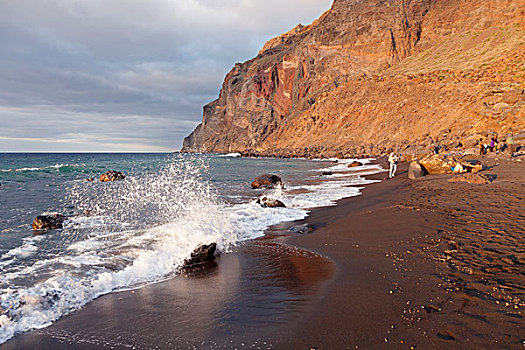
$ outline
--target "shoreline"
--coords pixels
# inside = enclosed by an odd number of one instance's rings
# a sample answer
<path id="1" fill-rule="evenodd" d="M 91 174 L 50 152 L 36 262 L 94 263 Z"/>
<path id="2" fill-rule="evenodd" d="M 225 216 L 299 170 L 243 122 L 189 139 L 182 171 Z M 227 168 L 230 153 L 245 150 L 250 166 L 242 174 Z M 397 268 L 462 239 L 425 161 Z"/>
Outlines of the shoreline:
<path id="1" fill-rule="evenodd" d="M 406 177 L 405 166 L 400 166 L 395 179 L 367 185 L 360 196 L 339 200 L 335 207 L 314 208 L 307 218 L 296 223 L 310 223 L 316 228 L 312 234 L 297 236 L 280 236 L 278 227 L 273 229 L 274 233 L 241 246 L 236 252 L 218 257 L 218 267 L 200 275 L 179 278 L 143 287 L 138 290 L 109 294 L 96 299 L 82 309 L 60 319 L 49 327 L 19 335 L 1 346 L 6 349 L 25 347 L 40 348 L 87 348 L 94 345 L 103 348 L 126 348 L 130 344 L 139 348 L 152 344 L 175 348 L 233 348 L 248 344 L 261 348 L 370 348 L 397 347 L 472 348 L 489 346 L 518 347 L 524 328 L 522 310 L 510 317 L 516 326 L 503 337 L 493 331 L 494 326 L 508 322 L 507 317 L 500 317 L 498 304 L 471 296 L 466 299 L 454 290 L 449 273 L 430 251 L 441 244 L 436 243 L 452 220 L 432 209 L 406 205 L 414 192 L 414 184 L 428 187 L 428 183 L 443 183 L 448 176 L 432 176 L 412 183 Z M 198 332 L 184 321 L 181 309 L 192 315 L 190 305 L 194 307 L 202 330 Z M 469 309 L 481 306 L 485 315 L 477 315 Z M 365 177 L 369 179 L 387 177 L 386 172 Z M 159 312 L 176 303 L 170 314 Z M 191 295 L 189 287 L 197 287 L 198 295 Z M 261 305 L 245 299 L 256 297 Z M 156 327 L 147 326 L 148 321 L 156 323 Z M 147 302 L 142 308 L 136 304 Z"/>

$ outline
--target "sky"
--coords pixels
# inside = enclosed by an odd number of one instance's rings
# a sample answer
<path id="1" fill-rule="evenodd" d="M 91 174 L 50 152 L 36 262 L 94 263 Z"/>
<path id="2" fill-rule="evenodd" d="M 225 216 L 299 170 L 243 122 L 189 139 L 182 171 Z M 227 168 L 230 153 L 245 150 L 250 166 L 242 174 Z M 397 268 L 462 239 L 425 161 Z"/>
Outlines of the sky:
<path id="1" fill-rule="evenodd" d="M 4 0 L 0 0 L 0 152 L 169 152 L 180 149 L 183 140 L 202 119 L 202 106 L 217 98 L 224 77 L 236 62 L 243 62 L 255 56 L 267 40 L 289 30 L 299 23 L 309 24 L 330 7 L 333 0 Z"/>

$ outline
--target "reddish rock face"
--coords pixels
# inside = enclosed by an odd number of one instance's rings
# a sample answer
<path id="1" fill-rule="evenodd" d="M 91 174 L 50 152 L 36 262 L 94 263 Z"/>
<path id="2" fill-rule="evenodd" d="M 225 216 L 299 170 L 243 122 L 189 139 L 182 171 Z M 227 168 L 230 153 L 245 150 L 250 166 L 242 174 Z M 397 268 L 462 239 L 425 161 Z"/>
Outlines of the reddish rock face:
<path id="1" fill-rule="evenodd" d="M 436 140 L 441 140 L 440 130 L 452 128 L 447 137 L 462 137 L 466 126 L 473 126 L 469 132 L 499 131 L 503 132 L 524 127 L 519 73 L 522 67 L 511 62 L 523 62 L 525 52 L 522 39 L 525 35 L 523 7 L 515 2 L 491 2 L 476 0 L 335 0 L 331 9 L 309 26 L 300 25 L 279 37 L 270 40 L 254 59 L 235 66 L 226 76 L 218 99 L 204 107 L 203 122 L 185 139 L 182 152 L 237 152 L 256 151 L 266 155 L 311 156 L 350 154 L 375 155 L 416 143 L 426 134 Z M 484 87 L 480 82 L 500 85 L 519 92 L 503 93 L 487 98 L 487 94 L 499 86 Z M 496 108 L 501 96 L 512 103 L 504 108 Z M 505 114 L 505 119 L 494 123 L 494 116 Z"/>

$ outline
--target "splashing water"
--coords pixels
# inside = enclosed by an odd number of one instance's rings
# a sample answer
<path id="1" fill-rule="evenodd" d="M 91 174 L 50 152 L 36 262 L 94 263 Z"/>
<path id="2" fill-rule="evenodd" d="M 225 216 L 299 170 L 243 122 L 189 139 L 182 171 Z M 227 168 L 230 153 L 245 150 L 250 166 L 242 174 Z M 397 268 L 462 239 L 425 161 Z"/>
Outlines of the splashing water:
<path id="1" fill-rule="evenodd" d="M 309 208 L 332 205 L 339 199 L 358 195 L 363 185 L 373 182 L 359 177 L 366 171 L 373 173 L 381 171 L 380 167 L 368 164 L 370 160 L 361 160 L 365 165 L 356 173 L 349 173 L 345 160 L 331 166 L 332 176 L 321 181 L 319 175 L 326 163 L 261 159 L 240 159 L 234 154 L 223 156 L 173 156 L 166 158 L 120 155 L 48 155 L 39 161 L 42 156 L 22 156 L 25 162 L 11 161 L 1 168 L 18 169 L 38 167 L 38 171 L 18 171 L 0 172 L 0 178 L 5 180 L 13 196 L 1 219 L 11 219 L 13 210 L 26 210 L 31 208 L 17 191 L 38 188 L 38 198 L 48 201 L 50 195 L 57 195 L 57 203 L 52 208 L 60 207 L 71 215 L 62 230 L 51 231 L 43 235 L 21 235 L 20 222 L 29 222 L 25 215 L 22 221 L 13 221 L 12 227 L 3 231 L 12 238 L 4 240 L 7 244 L 0 253 L 0 345 L 17 333 L 47 326 L 60 317 L 78 309 L 99 296 L 118 290 L 133 288 L 172 277 L 194 248 L 201 244 L 217 243 L 219 250 L 226 252 L 242 241 L 262 236 L 268 227 L 281 222 L 306 218 Z M 261 169 L 287 169 L 286 187 L 263 191 L 244 190 Z M 113 168 L 125 171 L 126 179 L 122 181 L 103 183 L 97 181 L 89 182 L 83 179 L 107 170 Z M 286 204 L 287 208 L 263 208 L 254 201 L 261 195 L 280 200 Z M 212 183 L 216 183 L 224 198 L 213 188 Z M 58 182 L 67 188 L 65 198 Z M 34 187 L 32 181 L 40 181 L 40 187 Z M 300 173 L 296 181 L 291 180 Z"/>
<path id="2" fill-rule="evenodd" d="M 208 168 L 202 160 L 174 159 L 156 173 L 151 172 L 140 176 L 128 176 L 125 181 L 102 184 L 76 181 L 65 200 L 74 204 L 79 214 L 89 210 L 92 214 L 72 216 L 62 231 L 27 238 L 22 246 L 16 249 L 34 251 L 36 241 L 41 248 L 47 243 L 56 245 L 58 249 L 43 250 L 37 258 L 28 260 L 25 265 L 11 270 L 0 277 L 0 343 L 4 342 L 18 332 L 44 327 L 60 317 L 77 309 L 97 297 L 115 290 L 132 287 L 165 278 L 175 273 L 182 262 L 198 244 L 216 242 L 220 250 L 229 250 L 238 240 L 225 206 L 201 175 Z M 18 262 L 16 256 L 3 256 L 1 262 L 3 269 Z"/>

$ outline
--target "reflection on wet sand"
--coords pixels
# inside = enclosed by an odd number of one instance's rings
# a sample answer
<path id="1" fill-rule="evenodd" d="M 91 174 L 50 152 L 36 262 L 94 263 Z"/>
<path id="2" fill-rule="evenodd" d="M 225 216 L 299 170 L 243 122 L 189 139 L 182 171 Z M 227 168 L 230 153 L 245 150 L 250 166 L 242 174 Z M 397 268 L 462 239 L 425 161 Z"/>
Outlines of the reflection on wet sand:
<path id="1" fill-rule="evenodd" d="M 271 346 L 264 340 L 286 331 L 284 325 L 305 315 L 305 310 L 320 295 L 324 283 L 333 276 L 336 267 L 331 260 L 314 253 L 267 240 L 256 240 L 239 248 L 237 252 L 220 256 L 217 260 L 217 265 L 208 270 L 179 276 L 167 281 L 130 291 L 106 295 L 89 304 L 83 309 L 63 318 L 48 328 L 18 336 L 4 345 L 6 349 L 52 347 L 82 348 L 92 346 L 120 348 L 131 347 L 144 348 L 153 346 L 183 348 L 197 345 L 201 348 L 246 345 Z"/>

